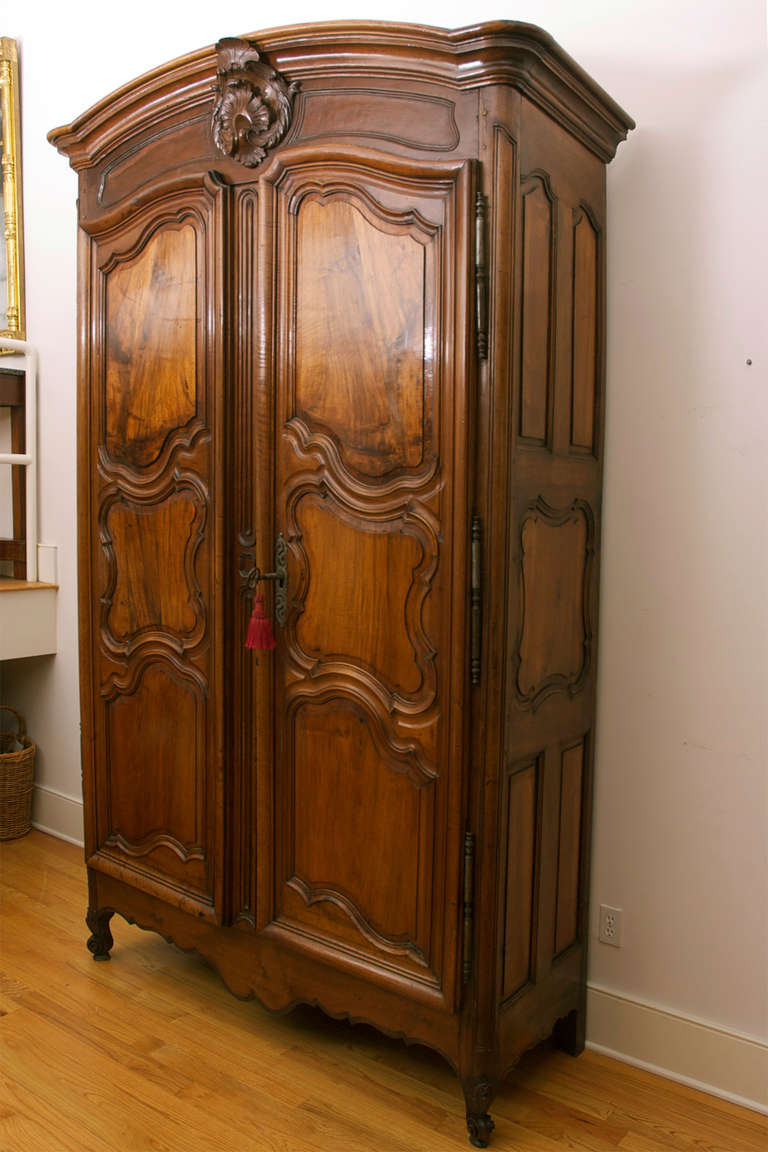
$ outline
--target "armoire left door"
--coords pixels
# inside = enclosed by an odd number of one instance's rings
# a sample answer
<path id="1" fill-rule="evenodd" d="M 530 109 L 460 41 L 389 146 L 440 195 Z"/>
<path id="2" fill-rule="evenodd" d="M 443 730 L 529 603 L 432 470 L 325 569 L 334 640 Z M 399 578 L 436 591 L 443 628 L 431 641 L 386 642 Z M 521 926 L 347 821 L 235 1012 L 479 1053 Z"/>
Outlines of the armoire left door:
<path id="1" fill-rule="evenodd" d="M 224 386 L 222 333 L 223 291 L 221 264 L 229 190 L 207 175 L 148 188 L 136 200 L 81 225 L 82 267 L 88 270 L 81 301 L 83 388 L 80 412 L 80 604 L 85 800 L 89 808 L 87 853 L 89 865 L 211 921 L 220 919 L 223 895 L 221 802 L 223 750 L 222 701 L 222 458 Z"/>

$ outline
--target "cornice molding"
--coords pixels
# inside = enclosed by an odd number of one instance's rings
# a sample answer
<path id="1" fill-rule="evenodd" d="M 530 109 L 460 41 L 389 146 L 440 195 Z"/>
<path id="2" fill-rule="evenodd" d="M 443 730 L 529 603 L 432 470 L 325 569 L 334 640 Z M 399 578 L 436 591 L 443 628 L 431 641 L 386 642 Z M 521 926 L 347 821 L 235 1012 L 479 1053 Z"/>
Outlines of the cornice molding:
<path id="1" fill-rule="evenodd" d="M 245 36 L 289 84 L 332 77 L 424 81 L 464 90 L 506 83 L 531 99 L 603 160 L 608 162 L 635 123 L 547 33 L 532 25 L 515 22 L 492 22 L 451 31 L 418 25 L 377 22 L 331 23 L 295 25 Z M 92 107 L 67 126 L 50 131 L 48 138 L 77 171 L 98 163 L 119 144 L 151 126 L 214 103 L 217 67 L 216 47 L 212 45 L 168 63 L 132 81 Z"/>

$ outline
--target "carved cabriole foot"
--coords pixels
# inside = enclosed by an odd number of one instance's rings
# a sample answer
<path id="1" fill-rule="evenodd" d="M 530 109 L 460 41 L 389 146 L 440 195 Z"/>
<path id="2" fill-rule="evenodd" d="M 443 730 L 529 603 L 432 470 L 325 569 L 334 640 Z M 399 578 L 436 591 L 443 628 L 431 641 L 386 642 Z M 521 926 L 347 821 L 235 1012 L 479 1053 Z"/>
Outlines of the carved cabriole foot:
<path id="1" fill-rule="evenodd" d="M 110 959 L 109 952 L 114 942 L 109 927 L 109 923 L 113 914 L 112 910 L 104 910 L 98 911 L 89 907 L 86 918 L 86 923 L 92 934 L 88 940 L 87 946 L 95 961 L 106 961 Z"/>
<path id="2" fill-rule="evenodd" d="M 467 1113 L 467 1126 L 469 1134 L 470 1144 L 475 1147 L 482 1148 L 487 1147 L 492 1132 L 495 1126 L 493 1121 L 488 1113 L 478 1114 L 473 1114 Z"/>
<path id="3" fill-rule="evenodd" d="M 470 1142 L 473 1147 L 483 1148 L 487 1146 L 495 1126 L 487 1110 L 494 1096 L 494 1088 L 488 1080 L 478 1079 L 464 1084 L 464 1091 L 466 1103 L 466 1119 Z"/>

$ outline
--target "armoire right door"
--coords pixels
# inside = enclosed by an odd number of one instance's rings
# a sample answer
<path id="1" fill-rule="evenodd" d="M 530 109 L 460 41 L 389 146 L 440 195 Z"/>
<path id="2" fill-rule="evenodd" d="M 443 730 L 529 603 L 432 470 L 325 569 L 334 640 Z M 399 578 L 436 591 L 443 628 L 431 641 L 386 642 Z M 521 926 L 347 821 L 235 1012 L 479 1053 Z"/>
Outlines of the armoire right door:
<path id="1" fill-rule="evenodd" d="M 259 858 L 273 880 L 262 920 L 295 948 L 310 950 L 328 964 L 365 970 L 370 978 L 453 1010 L 457 1001 L 467 668 L 468 415 L 470 403 L 470 244 L 474 173 L 471 162 L 416 163 L 365 152 L 306 147 L 282 152 L 260 182 L 264 287 L 273 311 L 264 318 L 274 366 L 272 424 L 274 454 L 272 543 L 282 536 L 287 552 L 287 612 L 273 662 L 274 761 L 273 766 L 274 839 Z"/>

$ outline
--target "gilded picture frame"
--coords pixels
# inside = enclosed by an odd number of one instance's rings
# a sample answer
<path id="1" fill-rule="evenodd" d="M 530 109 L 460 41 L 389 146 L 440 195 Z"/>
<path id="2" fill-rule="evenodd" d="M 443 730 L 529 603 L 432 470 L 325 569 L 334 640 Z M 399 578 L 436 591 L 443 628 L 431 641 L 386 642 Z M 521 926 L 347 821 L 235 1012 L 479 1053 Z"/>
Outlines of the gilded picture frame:
<path id="1" fill-rule="evenodd" d="M 2 236 L 0 258 L 0 336 L 20 340 L 26 339 L 25 314 L 21 162 L 21 144 L 18 55 L 16 42 L 12 39 L 0 37 L 0 167 L 2 172 L 0 203 L 0 232 Z"/>

